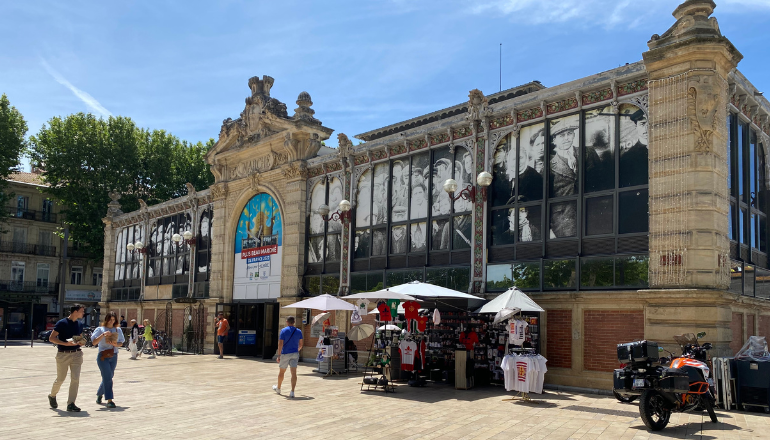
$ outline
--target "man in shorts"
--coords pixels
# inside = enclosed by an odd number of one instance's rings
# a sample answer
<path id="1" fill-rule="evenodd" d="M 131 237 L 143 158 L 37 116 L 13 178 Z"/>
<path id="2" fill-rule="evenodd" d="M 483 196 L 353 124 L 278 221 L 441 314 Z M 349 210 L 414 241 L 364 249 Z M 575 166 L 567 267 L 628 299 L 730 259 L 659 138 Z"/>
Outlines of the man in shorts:
<path id="1" fill-rule="evenodd" d="M 299 354 L 303 347 L 303 338 L 302 331 L 295 327 L 295 317 L 289 316 L 286 320 L 287 326 L 281 330 L 279 337 L 278 354 L 277 360 L 280 368 L 277 385 L 273 385 L 272 389 L 281 395 L 281 387 L 287 367 L 291 369 L 291 391 L 288 397 L 293 398 L 297 380 L 297 367 L 299 359 Z"/>
<path id="2" fill-rule="evenodd" d="M 224 317 L 224 313 L 219 311 L 218 315 L 218 319 L 216 323 L 217 330 L 217 334 L 219 353 L 219 359 L 223 359 L 223 344 L 226 337 L 230 328 L 229 323 Z"/>

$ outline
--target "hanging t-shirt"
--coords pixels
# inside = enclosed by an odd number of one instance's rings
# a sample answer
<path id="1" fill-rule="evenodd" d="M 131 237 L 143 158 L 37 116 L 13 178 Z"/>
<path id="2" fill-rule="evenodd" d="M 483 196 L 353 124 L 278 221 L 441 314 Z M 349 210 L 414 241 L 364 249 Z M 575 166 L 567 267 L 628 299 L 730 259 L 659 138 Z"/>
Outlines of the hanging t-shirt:
<path id="1" fill-rule="evenodd" d="M 548 360 L 542 356 L 538 356 L 535 360 L 538 365 L 538 373 L 535 384 L 533 392 L 538 393 L 542 393 L 545 373 L 548 371 L 546 364 Z"/>
<path id="2" fill-rule="evenodd" d="M 519 346 L 523 344 L 525 337 L 526 322 L 518 320 L 516 320 L 509 323 L 509 343 Z"/>
<path id="3" fill-rule="evenodd" d="M 408 301 L 403 304 L 405 314 L 405 318 L 407 327 L 407 331 L 411 332 L 412 331 L 411 327 L 412 321 L 418 319 L 419 304 L 415 301 Z"/>
<path id="4" fill-rule="evenodd" d="M 365 316 L 368 312 L 368 308 L 369 300 L 367 299 L 359 299 L 356 301 L 356 305 L 358 309 L 358 312 L 360 316 Z"/>
<path id="5" fill-rule="evenodd" d="M 459 341 L 460 343 L 465 345 L 467 351 L 473 350 L 474 345 L 479 342 L 477 332 L 469 331 L 467 332 L 463 332 L 460 334 Z"/>
<path id="6" fill-rule="evenodd" d="M 387 305 L 390 309 L 391 316 L 393 320 L 397 320 L 396 319 L 398 315 L 398 307 L 400 303 L 400 300 L 396 299 L 389 299 L 387 300 L 386 301 Z"/>
<path id="7" fill-rule="evenodd" d="M 381 301 L 377 303 L 377 308 L 379 311 L 379 320 L 382 321 L 390 321 L 391 319 L 391 310 L 387 303 L 385 301 Z"/>
<path id="8" fill-rule="evenodd" d="M 399 348 L 401 352 L 401 369 L 405 371 L 413 371 L 414 361 L 417 348 L 417 344 L 412 341 L 402 340 L 399 345 Z"/>
<path id="9" fill-rule="evenodd" d="M 421 317 L 417 317 L 416 319 L 417 323 L 417 329 L 418 331 L 423 333 L 426 331 L 427 323 L 429 319 L 426 315 Z"/>
<path id="10" fill-rule="evenodd" d="M 441 322 L 441 316 L 439 311 L 437 308 L 434 310 L 433 317 L 433 321 L 434 325 L 439 325 Z"/>
<path id="11" fill-rule="evenodd" d="M 354 309 L 351 315 L 351 323 L 353 324 L 357 324 L 362 322 L 362 319 L 358 309 Z"/>
<path id="12" fill-rule="evenodd" d="M 517 391 L 530 392 L 529 385 L 529 380 L 531 372 L 532 363 L 531 362 L 531 358 L 526 356 L 519 356 L 516 360 L 515 368 L 516 368 L 515 372 L 516 384 Z"/>

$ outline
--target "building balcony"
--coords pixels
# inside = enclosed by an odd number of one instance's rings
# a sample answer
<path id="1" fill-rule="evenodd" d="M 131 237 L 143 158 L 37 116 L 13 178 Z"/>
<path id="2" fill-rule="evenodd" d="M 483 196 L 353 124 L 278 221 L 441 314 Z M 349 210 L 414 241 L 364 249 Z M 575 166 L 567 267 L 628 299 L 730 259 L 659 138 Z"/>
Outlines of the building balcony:
<path id="1" fill-rule="evenodd" d="M 54 213 L 39 211 L 24 209 L 13 207 L 6 207 L 7 213 L 11 217 L 35 221 L 39 221 L 51 223 L 57 223 L 58 215 Z"/>
<path id="2" fill-rule="evenodd" d="M 11 241 L 0 241 L 0 253 L 12 253 L 43 256 L 50 257 L 57 257 L 56 247 L 50 246 Z"/>
<path id="3" fill-rule="evenodd" d="M 28 293 L 49 294 L 57 294 L 59 290 L 59 283 L 48 282 L 28 281 L 0 280 L 0 292 Z"/>

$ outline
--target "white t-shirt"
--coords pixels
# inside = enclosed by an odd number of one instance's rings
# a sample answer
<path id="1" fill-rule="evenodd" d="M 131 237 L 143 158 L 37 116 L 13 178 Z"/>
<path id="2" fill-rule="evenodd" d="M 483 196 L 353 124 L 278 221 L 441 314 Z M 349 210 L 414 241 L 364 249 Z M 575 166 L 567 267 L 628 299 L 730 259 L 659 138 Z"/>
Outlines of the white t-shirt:
<path id="1" fill-rule="evenodd" d="M 368 308 L 369 300 L 367 299 L 359 299 L 356 301 L 356 305 L 358 308 L 358 312 L 361 317 L 365 316 L 368 312 Z"/>
<path id="2" fill-rule="evenodd" d="M 439 310 L 437 308 L 434 310 L 433 317 L 433 321 L 434 325 L 439 325 L 441 322 L 441 318 Z"/>
<path id="3" fill-rule="evenodd" d="M 547 365 L 546 367 L 547 359 L 542 356 L 537 356 L 538 367 L 538 371 L 537 380 L 535 386 L 535 390 L 534 392 L 538 393 L 542 393 L 544 381 L 544 376 L 547 371 Z"/>
<path id="4" fill-rule="evenodd" d="M 527 325 L 525 321 L 516 320 L 509 323 L 509 343 L 519 346 L 522 345 L 525 339 L 525 333 Z"/>
<path id="5" fill-rule="evenodd" d="M 399 347 L 401 351 L 401 362 L 402 366 L 412 366 L 414 363 L 415 356 L 417 348 L 417 343 L 411 341 L 404 340 L 400 342 Z"/>

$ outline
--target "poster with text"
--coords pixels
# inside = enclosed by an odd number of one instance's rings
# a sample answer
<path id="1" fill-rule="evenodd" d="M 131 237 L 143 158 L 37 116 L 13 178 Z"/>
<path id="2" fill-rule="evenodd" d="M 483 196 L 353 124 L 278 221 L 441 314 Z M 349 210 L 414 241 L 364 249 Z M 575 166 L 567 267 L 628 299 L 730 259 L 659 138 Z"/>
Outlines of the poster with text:
<path id="1" fill-rule="evenodd" d="M 242 299 L 264 299 L 280 297 L 281 266 L 282 256 L 282 216 L 279 208 L 273 197 L 265 193 L 261 193 L 254 196 L 246 205 L 240 215 L 235 238 L 234 281 L 233 298 L 237 300 Z"/>

